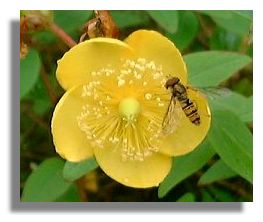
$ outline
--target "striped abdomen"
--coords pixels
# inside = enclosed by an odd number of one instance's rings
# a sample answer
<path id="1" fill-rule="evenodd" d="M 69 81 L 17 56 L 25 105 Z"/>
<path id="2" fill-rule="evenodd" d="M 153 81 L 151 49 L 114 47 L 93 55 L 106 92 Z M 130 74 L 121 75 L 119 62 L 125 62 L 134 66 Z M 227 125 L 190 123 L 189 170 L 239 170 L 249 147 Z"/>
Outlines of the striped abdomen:
<path id="1" fill-rule="evenodd" d="M 199 116 L 197 108 L 193 102 L 187 98 L 188 99 L 180 100 L 179 101 L 185 114 L 193 124 L 198 125 L 200 125 L 200 116 Z"/>

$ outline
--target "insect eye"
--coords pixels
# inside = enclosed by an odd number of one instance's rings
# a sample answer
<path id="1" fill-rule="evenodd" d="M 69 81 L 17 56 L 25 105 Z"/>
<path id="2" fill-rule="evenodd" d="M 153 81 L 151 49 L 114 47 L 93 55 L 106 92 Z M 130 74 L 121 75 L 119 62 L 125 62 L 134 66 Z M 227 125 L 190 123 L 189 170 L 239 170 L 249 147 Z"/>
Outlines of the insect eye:
<path id="1" fill-rule="evenodd" d="M 175 78 L 175 84 L 177 84 L 179 82 L 179 78 L 175 77 L 174 80 Z"/>

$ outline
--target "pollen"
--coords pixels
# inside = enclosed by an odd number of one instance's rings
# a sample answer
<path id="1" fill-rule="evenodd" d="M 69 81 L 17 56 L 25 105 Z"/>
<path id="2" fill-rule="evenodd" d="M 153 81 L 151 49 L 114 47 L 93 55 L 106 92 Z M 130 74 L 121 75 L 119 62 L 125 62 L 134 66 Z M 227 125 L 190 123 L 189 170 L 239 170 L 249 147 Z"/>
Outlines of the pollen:
<path id="1" fill-rule="evenodd" d="M 150 100 L 152 98 L 152 94 L 148 93 L 145 94 L 145 99 L 148 100 Z"/>
<path id="2" fill-rule="evenodd" d="M 119 87 L 125 84 L 125 80 L 121 79 L 118 80 L 118 85 Z"/>
<path id="3" fill-rule="evenodd" d="M 162 67 L 152 61 L 148 61 L 144 58 L 121 60 L 121 65 L 117 68 L 112 68 L 111 64 L 99 70 L 95 70 L 90 73 L 91 81 L 83 86 L 82 97 L 87 100 L 87 104 L 82 107 L 81 113 L 77 116 L 76 120 L 79 127 L 87 136 L 93 146 L 103 149 L 112 149 L 112 152 L 119 152 L 123 161 L 144 161 L 146 158 L 159 150 L 160 142 L 163 136 L 162 129 L 162 122 L 168 106 L 170 95 L 166 93 L 163 82 L 165 76 L 162 71 Z"/>

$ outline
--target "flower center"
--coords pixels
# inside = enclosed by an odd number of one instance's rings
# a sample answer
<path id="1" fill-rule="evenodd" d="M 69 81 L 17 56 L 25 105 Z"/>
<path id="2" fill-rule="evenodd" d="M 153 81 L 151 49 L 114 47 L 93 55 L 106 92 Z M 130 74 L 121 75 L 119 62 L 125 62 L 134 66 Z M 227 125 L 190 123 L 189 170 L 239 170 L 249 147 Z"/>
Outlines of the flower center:
<path id="1" fill-rule="evenodd" d="M 124 119 L 125 120 L 129 122 L 136 121 L 136 116 L 139 114 L 140 110 L 140 105 L 138 101 L 136 99 L 132 98 L 123 98 L 119 104 L 119 111 L 121 115 Z"/>
<path id="2" fill-rule="evenodd" d="M 166 79 L 162 71 L 162 67 L 157 65 L 152 61 L 148 61 L 142 57 L 135 60 L 123 60 L 120 67 L 113 67 L 109 65 L 97 71 L 91 73 L 91 79 L 89 83 L 83 86 L 82 97 L 87 100 L 87 104 L 82 107 L 82 111 L 77 118 L 77 123 L 81 130 L 85 132 L 91 145 L 107 149 L 111 149 L 115 152 L 119 152 L 123 160 L 138 160 L 142 161 L 154 152 L 157 152 L 161 143 L 163 135 L 162 128 L 163 118 L 166 113 L 169 103 L 171 95 L 166 90 L 164 86 Z"/>

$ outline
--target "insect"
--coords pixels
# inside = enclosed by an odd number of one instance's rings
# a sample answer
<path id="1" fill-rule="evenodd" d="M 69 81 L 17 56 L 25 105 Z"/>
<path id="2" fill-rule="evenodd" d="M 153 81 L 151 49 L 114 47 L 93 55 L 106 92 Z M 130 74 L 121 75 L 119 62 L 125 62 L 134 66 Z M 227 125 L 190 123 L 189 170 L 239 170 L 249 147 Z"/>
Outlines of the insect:
<path id="1" fill-rule="evenodd" d="M 173 116 L 172 116 L 175 110 L 177 109 L 175 107 L 176 101 L 179 101 L 181 107 L 183 111 L 186 116 L 193 124 L 197 126 L 200 125 L 201 121 L 197 106 L 196 105 L 191 99 L 189 99 L 187 92 L 187 88 L 180 82 L 179 78 L 175 77 L 171 77 L 166 81 L 165 86 L 166 89 L 170 89 L 172 94 L 168 108 L 163 121 L 163 128 L 167 128 L 168 125 L 172 125 L 170 124 L 176 121 L 172 120 Z"/>
<path id="2" fill-rule="evenodd" d="M 201 123 L 200 113 L 197 106 L 195 102 L 190 99 L 187 92 L 187 89 L 190 89 L 201 92 L 204 95 L 209 99 L 214 101 L 221 98 L 231 95 L 231 91 L 228 89 L 220 86 L 218 87 L 204 87 L 196 89 L 189 86 L 185 86 L 181 83 L 179 78 L 175 77 L 169 77 L 164 86 L 165 88 L 170 90 L 172 94 L 170 100 L 167 110 L 164 116 L 162 126 L 164 134 L 169 134 L 173 132 L 177 127 L 180 121 L 177 120 L 183 116 L 181 109 L 185 115 L 195 126 L 199 126 Z M 177 101 L 179 102 L 180 106 L 176 106 Z M 203 115 L 206 116 L 208 115 Z"/>
<path id="3" fill-rule="evenodd" d="M 118 38 L 119 32 L 119 31 L 110 14 L 109 11 L 105 10 L 94 10 L 95 18 L 92 19 L 87 22 L 84 27 L 84 34 L 81 36 L 80 41 L 81 42 L 85 40 L 87 38 L 105 37 Z"/>

